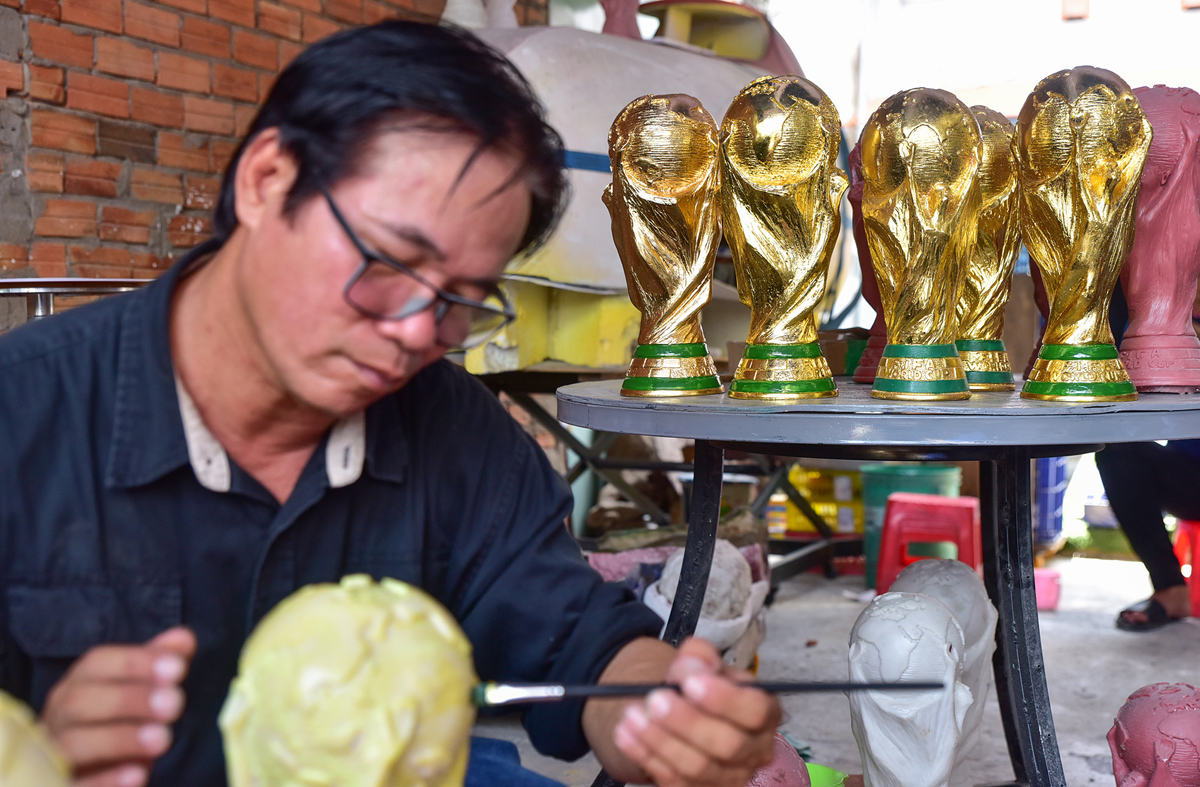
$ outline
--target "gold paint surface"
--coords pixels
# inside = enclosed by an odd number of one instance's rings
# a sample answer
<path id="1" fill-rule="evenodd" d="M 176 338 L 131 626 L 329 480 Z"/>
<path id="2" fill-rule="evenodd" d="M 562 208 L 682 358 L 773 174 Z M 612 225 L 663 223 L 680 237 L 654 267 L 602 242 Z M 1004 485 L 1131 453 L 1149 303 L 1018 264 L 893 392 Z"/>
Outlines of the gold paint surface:
<path id="1" fill-rule="evenodd" d="M 721 394 L 724 390 L 723 385 L 718 387 L 696 390 L 633 390 L 622 388 L 620 392 L 622 396 L 631 397 L 656 398 Z"/>
<path id="2" fill-rule="evenodd" d="M 1076 345 L 1114 342 L 1108 323 L 1108 307 L 1114 286 L 1132 242 L 1134 213 L 1142 172 L 1152 136 L 1152 129 L 1131 89 L 1118 75 L 1100 68 L 1078 67 L 1047 76 L 1029 95 L 1018 117 L 1014 146 L 1020 185 L 1020 210 L 1024 241 L 1040 271 L 1051 305 L 1043 340 L 1045 344 Z"/>
<path id="3" fill-rule="evenodd" d="M 718 144 L 716 123 L 696 98 L 681 94 L 644 96 L 631 102 L 617 117 L 609 132 L 609 155 L 614 180 L 602 196 L 611 216 L 613 237 L 625 272 L 630 299 L 642 314 L 638 344 L 671 344 L 704 342 L 698 311 L 711 299 L 713 265 L 720 235 Z"/>
<path id="4" fill-rule="evenodd" d="M 716 375 L 715 364 L 710 356 L 706 355 L 701 357 L 689 358 L 632 358 L 627 374 L 628 377 L 679 378 Z"/>
<path id="5" fill-rule="evenodd" d="M 824 296 L 829 262 L 840 228 L 839 203 L 849 183 L 844 172 L 837 166 L 841 126 L 838 112 L 826 94 L 813 83 L 799 76 L 767 76 L 754 81 L 736 96 L 723 119 L 720 136 L 721 204 L 725 237 L 736 269 L 739 298 L 752 310 L 748 344 L 791 344 L 816 342 L 817 334 L 813 312 Z"/>
<path id="6" fill-rule="evenodd" d="M 915 381 L 936 381 L 965 379 L 965 373 L 959 358 L 909 358 L 883 357 L 880 362 L 876 376 L 888 379 Z"/>
<path id="7" fill-rule="evenodd" d="M 866 233 L 882 301 L 889 343 L 922 345 L 952 343 L 957 337 L 956 307 L 967 262 L 973 250 L 981 199 L 977 176 L 982 154 L 979 127 L 969 108 L 947 91 L 920 88 L 897 93 L 882 103 L 866 124 L 860 141 L 864 183 L 862 210 Z"/>
<path id="8" fill-rule="evenodd" d="M 1005 306 L 1008 302 L 1013 272 L 1021 247 L 1019 204 L 1015 161 L 1012 150 L 1013 125 L 1003 114 L 978 104 L 970 108 L 980 127 L 982 156 L 978 177 L 981 196 L 981 208 L 978 215 L 976 238 L 967 264 L 956 312 L 958 323 L 958 339 L 983 340 L 1000 340 L 1003 332 Z"/>
<path id="9" fill-rule="evenodd" d="M 1099 360 L 1048 360 L 1039 358 L 1028 376 L 1029 380 L 1037 382 L 1060 383 L 1116 383 L 1129 382 L 1129 375 L 1118 358 Z"/>
<path id="10" fill-rule="evenodd" d="M 282 787 L 286 785 L 336 785 L 340 787 L 462 787 L 475 715 L 470 693 L 477 682 L 470 644 L 455 620 L 434 598 L 414 587 L 386 577 L 379 583 L 362 574 L 344 577 L 339 584 L 308 585 L 288 597 L 258 623 L 241 652 L 237 675 L 219 717 L 231 787 Z"/>
<path id="11" fill-rule="evenodd" d="M 823 357 L 813 358 L 789 358 L 753 359 L 742 357 L 734 377 L 738 380 L 773 381 L 779 382 L 817 380 L 828 378 L 832 376 L 827 360 Z M 787 396 L 797 396 L 797 394 L 787 394 Z M 834 396 L 835 391 L 828 394 Z"/>
<path id="12" fill-rule="evenodd" d="M 731 390 L 728 395 L 730 398 L 741 399 L 748 399 L 768 401 L 794 401 L 804 399 L 827 398 L 837 396 L 839 392 L 835 390 L 808 392 L 780 393 L 750 392 Z"/>
<path id="13" fill-rule="evenodd" d="M 871 394 L 873 398 L 897 401 L 946 401 L 965 400 L 970 398 L 970 391 L 963 392 L 943 393 L 938 394 L 932 393 L 888 392 L 872 389 Z"/>
<path id="14" fill-rule="evenodd" d="M 959 355 L 964 369 L 976 372 L 1012 372 L 1009 356 L 1005 351 L 960 351 Z"/>

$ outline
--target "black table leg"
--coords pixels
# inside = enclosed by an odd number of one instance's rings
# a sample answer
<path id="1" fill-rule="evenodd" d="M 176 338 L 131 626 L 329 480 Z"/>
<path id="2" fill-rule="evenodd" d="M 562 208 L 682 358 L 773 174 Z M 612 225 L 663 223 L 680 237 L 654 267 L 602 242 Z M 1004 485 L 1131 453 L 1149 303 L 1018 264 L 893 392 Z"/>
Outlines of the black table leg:
<path id="1" fill-rule="evenodd" d="M 985 585 L 999 613 L 994 669 L 996 689 L 1016 784 L 1032 787 L 1066 787 L 1056 739 L 1042 655 L 1033 570 L 1034 549 L 1031 517 L 1030 450 L 1026 447 L 1005 447 L 995 461 L 980 462 L 982 532 Z"/>
<path id="2" fill-rule="evenodd" d="M 694 475 L 690 513 L 683 563 L 671 612 L 663 634 L 663 640 L 676 646 L 694 632 L 699 620 L 715 547 L 719 519 L 723 472 L 724 450 L 707 441 L 696 440 L 695 444 Z M 620 787 L 623 783 L 615 780 L 602 770 L 591 787 Z"/>

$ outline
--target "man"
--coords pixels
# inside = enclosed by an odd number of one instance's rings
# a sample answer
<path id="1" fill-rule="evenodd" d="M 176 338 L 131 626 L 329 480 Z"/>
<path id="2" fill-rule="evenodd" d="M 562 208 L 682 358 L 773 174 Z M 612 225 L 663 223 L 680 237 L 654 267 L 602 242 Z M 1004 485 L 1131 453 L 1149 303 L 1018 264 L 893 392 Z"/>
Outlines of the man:
<path id="1" fill-rule="evenodd" d="M 282 73 L 224 176 L 214 237 L 142 291 L 70 312 L 0 339 L 0 621 L 0 686 L 32 703 L 84 787 L 224 784 L 217 718 L 245 635 L 272 606 L 302 585 L 360 572 L 418 583 L 446 604 L 474 643 L 477 670 L 484 679 L 683 683 L 683 693 L 657 692 L 643 702 L 595 701 L 536 706 L 523 717 L 532 740 L 541 751 L 571 759 L 591 747 L 614 776 L 634 782 L 740 785 L 769 758 L 780 709 L 774 698 L 734 683 L 709 645 L 692 641 L 677 652 L 653 638 L 659 619 L 589 570 L 562 524 L 570 496 L 539 451 L 480 385 L 441 357 L 509 318 L 495 282 L 507 260 L 538 242 L 552 228 L 564 195 L 559 140 L 545 124 L 530 90 L 505 60 L 464 32 L 393 21 L 337 35 L 310 48 Z M 470 783 L 501 784 L 500 778 L 472 758 Z"/>

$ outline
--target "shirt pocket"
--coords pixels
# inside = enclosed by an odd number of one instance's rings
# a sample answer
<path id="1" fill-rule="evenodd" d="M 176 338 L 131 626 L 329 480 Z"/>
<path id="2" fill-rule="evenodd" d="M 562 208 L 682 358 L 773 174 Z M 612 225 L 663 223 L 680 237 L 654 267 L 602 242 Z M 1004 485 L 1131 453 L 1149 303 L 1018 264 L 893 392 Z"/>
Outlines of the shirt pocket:
<path id="1" fill-rule="evenodd" d="M 180 624 L 182 616 L 182 591 L 178 584 L 140 584 L 124 586 L 82 584 L 54 586 L 13 585 L 7 589 L 6 600 L 10 631 L 18 647 L 32 659 L 51 659 L 76 658 L 96 645 L 142 643 L 166 629 Z"/>

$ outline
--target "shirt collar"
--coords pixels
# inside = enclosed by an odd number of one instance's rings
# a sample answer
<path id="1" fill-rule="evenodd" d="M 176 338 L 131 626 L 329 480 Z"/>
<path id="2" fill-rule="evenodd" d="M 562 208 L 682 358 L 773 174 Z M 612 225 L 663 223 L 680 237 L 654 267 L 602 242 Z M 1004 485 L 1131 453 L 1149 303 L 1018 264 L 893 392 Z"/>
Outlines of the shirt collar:
<path id="1" fill-rule="evenodd" d="M 190 464 L 200 484 L 219 493 L 230 490 L 232 475 L 228 455 L 203 422 L 190 396 L 176 377 L 171 360 L 168 329 L 172 293 L 184 275 L 221 246 L 211 239 L 197 247 L 141 291 L 125 296 L 129 304 L 122 319 L 118 342 L 112 443 L 105 480 L 109 488 L 131 488 L 152 482 L 172 471 Z M 392 396 L 334 425 L 325 444 L 326 472 L 331 488 L 353 484 L 365 471 L 383 480 L 403 481 L 406 458 L 404 431 Z M 368 426 L 389 435 L 389 440 L 368 439 Z"/>

